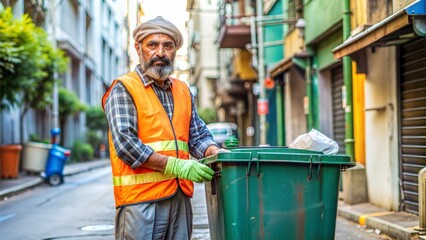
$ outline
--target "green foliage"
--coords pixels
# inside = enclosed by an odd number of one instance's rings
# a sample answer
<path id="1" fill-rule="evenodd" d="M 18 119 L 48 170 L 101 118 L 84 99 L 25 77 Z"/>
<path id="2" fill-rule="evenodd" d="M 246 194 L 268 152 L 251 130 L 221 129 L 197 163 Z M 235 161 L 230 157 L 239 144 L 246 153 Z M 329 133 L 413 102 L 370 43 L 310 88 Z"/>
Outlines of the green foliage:
<path id="1" fill-rule="evenodd" d="M 44 30 L 36 26 L 28 15 L 24 15 L 21 19 L 14 19 L 11 9 L 0 9 L 0 110 L 9 110 L 15 106 L 25 105 L 27 107 L 38 109 L 44 108 L 51 103 L 53 84 L 58 79 L 54 79 L 54 72 L 61 73 L 65 71 L 67 66 L 67 59 L 61 51 L 53 49 Z"/>
<path id="2" fill-rule="evenodd" d="M 89 129 L 94 130 L 98 130 L 105 131 L 108 129 L 108 125 L 106 117 L 102 107 L 98 106 L 89 106 L 86 110 L 86 125 Z"/>
<path id="3" fill-rule="evenodd" d="M 217 114 L 215 109 L 211 108 L 202 108 L 198 110 L 198 113 L 201 119 L 207 124 L 214 122 L 217 122 Z"/>
<path id="4" fill-rule="evenodd" d="M 91 130 L 87 132 L 86 136 L 86 140 L 95 150 L 95 157 L 101 157 L 100 146 L 108 141 L 106 138 L 106 133 L 108 129 L 108 125 L 106 117 L 102 107 L 98 106 L 89 106 L 86 110 L 86 127 Z"/>
<path id="5" fill-rule="evenodd" d="M 40 28 L 40 32 L 37 36 L 39 37 L 39 43 L 41 47 L 41 58 L 44 65 L 39 69 L 43 71 L 43 77 L 33 82 L 29 88 L 24 89 L 24 93 L 22 101 L 26 104 L 31 108 L 36 109 L 42 109 L 51 104 L 52 102 L 52 96 L 53 88 L 55 81 L 59 82 L 59 79 L 55 79 L 54 76 L 55 72 L 59 74 L 64 72 L 67 68 L 67 63 L 68 61 L 63 52 L 59 50 L 55 51 L 47 41 L 47 35 Z"/>
<path id="6" fill-rule="evenodd" d="M 75 115 L 80 112 L 85 111 L 86 107 L 86 105 L 81 103 L 79 99 L 75 93 L 66 89 L 61 87 L 58 92 L 59 114 L 59 119 L 60 127 L 62 130 L 61 138 L 60 143 L 62 144 L 64 143 L 65 129 L 66 117 L 71 116 Z"/>
<path id="7" fill-rule="evenodd" d="M 91 145 L 94 149 L 99 149 L 99 147 L 101 143 L 101 138 L 98 134 L 97 132 L 93 131 L 87 131 L 86 135 L 86 139 L 87 143 Z"/>
<path id="8" fill-rule="evenodd" d="M 92 146 L 90 144 L 81 142 L 82 141 L 75 141 L 72 148 L 71 153 L 71 157 L 70 155 L 71 161 L 80 162 L 89 161 L 94 159 L 94 150 Z"/>
<path id="9" fill-rule="evenodd" d="M 59 112 L 60 118 L 65 118 L 65 117 L 73 115 L 85 110 L 87 108 L 86 105 L 82 104 L 76 94 L 73 92 L 61 87 L 62 88 L 59 88 L 58 96 L 59 108 Z"/>
<path id="10" fill-rule="evenodd" d="M 41 143 L 50 144 L 50 139 L 42 139 L 36 134 L 30 134 L 29 137 L 29 141 L 32 142 L 37 142 Z"/>

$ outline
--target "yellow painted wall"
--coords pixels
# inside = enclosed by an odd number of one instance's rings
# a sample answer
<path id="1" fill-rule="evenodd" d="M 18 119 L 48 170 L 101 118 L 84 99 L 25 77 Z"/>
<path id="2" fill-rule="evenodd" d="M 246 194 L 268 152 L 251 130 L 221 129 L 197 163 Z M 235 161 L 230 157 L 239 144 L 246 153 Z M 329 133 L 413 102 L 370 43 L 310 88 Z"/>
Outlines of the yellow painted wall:
<path id="1" fill-rule="evenodd" d="M 394 11 L 392 12 L 396 12 L 401 9 L 407 6 L 416 1 L 417 0 L 396 0 L 392 1 L 393 3 L 393 9 Z"/>
<path id="2" fill-rule="evenodd" d="M 234 71 L 233 75 L 236 77 L 237 75 L 242 80 L 253 80 L 257 79 L 257 74 L 253 69 L 251 66 L 251 55 L 247 50 L 243 49 L 235 49 L 234 52 L 235 55 L 234 60 Z"/>
<path id="3" fill-rule="evenodd" d="M 352 73 L 353 109 L 353 116 L 354 138 L 354 153 L 355 161 L 365 166 L 365 107 L 364 86 L 366 78 L 366 74 L 357 74 L 356 71 L 357 67 L 355 62 L 353 60 L 352 64 L 353 74 Z M 369 24 L 367 18 L 367 0 L 351 0 L 350 4 L 351 16 L 351 24 L 352 34 L 356 34 L 365 29 Z"/>
<path id="4" fill-rule="evenodd" d="M 302 51 L 304 47 L 304 44 L 303 39 L 300 34 L 301 34 L 299 29 L 295 28 L 289 32 L 286 36 L 285 39 L 284 50 L 285 58 L 293 55 Z"/>
<path id="5" fill-rule="evenodd" d="M 353 71 L 353 77 L 352 75 L 353 83 L 353 113 L 354 135 L 354 141 L 355 161 L 365 166 L 365 117 L 364 112 L 365 114 L 364 93 L 364 87 L 366 76 L 365 74 L 356 74 L 356 63 L 354 62 L 352 63 Z"/>
<path id="6" fill-rule="evenodd" d="M 351 23 L 352 29 L 354 29 L 361 25 L 368 24 L 367 21 L 367 10 L 366 1 L 364 0 L 363 1 L 357 0 L 351 0 L 350 5 L 351 13 Z"/>

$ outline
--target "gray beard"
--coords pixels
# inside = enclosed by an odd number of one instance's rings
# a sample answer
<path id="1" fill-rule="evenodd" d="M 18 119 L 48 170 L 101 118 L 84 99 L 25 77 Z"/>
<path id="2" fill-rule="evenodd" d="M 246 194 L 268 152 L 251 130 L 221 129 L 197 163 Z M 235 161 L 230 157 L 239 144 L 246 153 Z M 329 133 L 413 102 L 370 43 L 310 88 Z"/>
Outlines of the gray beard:
<path id="1" fill-rule="evenodd" d="M 173 73 L 174 69 L 173 65 L 173 61 L 170 62 L 170 65 L 162 66 L 156 66 L 150 65 L 150 63 L 143 60 L 145 59 L 141 58 L 141 64 L 142 68 L 147 76 L 148 76 L 154 80 L 159 81 L 163 81 L 165 80 Z"/>

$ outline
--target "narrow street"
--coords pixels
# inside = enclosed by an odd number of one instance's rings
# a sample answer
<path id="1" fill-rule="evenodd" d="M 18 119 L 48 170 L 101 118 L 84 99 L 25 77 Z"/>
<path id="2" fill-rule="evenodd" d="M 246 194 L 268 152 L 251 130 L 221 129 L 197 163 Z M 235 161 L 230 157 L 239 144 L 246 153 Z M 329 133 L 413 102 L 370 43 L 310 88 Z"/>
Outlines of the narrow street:
<path id="1" fill-rule="evenodd" d="M 313 239 L 318 238 L 353 239 L 390 239 L 386 234 L 398 240 L 426 240 L 426 130 L 426 0 L 95 0 L 0 0 L 0 194 L 8 197 L 0 200 L 0 239 L 113 239 L 114 207 L 110 170 L 99 169 L 75 175 L 67 175 L 64 184 L 54 188 L 27 174 L 45 172 L 51 183 L 62 183 L 60 171 L 48 173 L 46 160 L 58 157 L 69 158 L 68 163 L 83 163 L 112 158 L 115 165 L 118 156 L 134 167 L 148 158 L 152 151 L 168 156 L 175 150 L 178 158 L 209 156 L 215 142 L 223 148 L 225 140 L 235 155 L 215 164 L 217 177 L 226 178 L 222 166 L 229 163 L 232 170 L 236 169 L 235 159 L 249 162 L 238 171 L 238 186 L 234 172 L 211 196 L 223 190 L 221 201 L 209 201 L 208 206 L 224 204 L 228 210 L 209 225 L 203 185 L 197 185 L 193 202 L 194 220 L 193 239 L 207 239 L 221 234 L 226 219 L 228 232 L 237 232 L 230 240 L 248 238 Z M 162 176 L 152 178 L 125 165 L 126 170 L 114 175 L 116 187 L 132 190 L 130 201 L 161 198 L 150 186 L 169 186 Z M 146 186 L 149 193 L 142 196 L 134 184 Z M 188 178 L 180 175 L 185 167 L 173 167 L 173 175 Z M 278 161 L 288 162 L 290 166 L 277 170 Z M 14 179 L 22 180 L 25 191 L 19 188 Z M 271 163 L 264 172 L 263 161 Z M 334 205 L 339 198 L 336 219 Z M 265 155 L 255 149 L 265 148 Z"/>
<path id="2" fill-rule="evenodd" d="M 4 200 L 0 202 L 0 234 L 4 240 L 38 239 L 113 239 L 114 207 L 109 166 L 79 174 L 65 178 L 65 183 L 55 188 L 45 184 Z M 210 240 L 208 219 L 204 188 L 204 184 L 195 184 L 195 192 L 192 201 L 194 217 L 193 235 L 192 240 Z M 392 239 L 378 234 L 373 229 L 365 229 L 354 223 L 337 216 L 337 222 L 335 240 L 365 239 Z M 21 226 L 31 226 L 24 228 Z"/>

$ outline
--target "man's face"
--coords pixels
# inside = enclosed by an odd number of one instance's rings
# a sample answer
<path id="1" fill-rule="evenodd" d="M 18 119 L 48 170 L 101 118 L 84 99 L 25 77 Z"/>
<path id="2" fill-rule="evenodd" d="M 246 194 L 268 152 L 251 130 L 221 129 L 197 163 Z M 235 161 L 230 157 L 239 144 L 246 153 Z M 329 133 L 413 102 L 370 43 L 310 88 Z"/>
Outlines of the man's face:
<path id="1" fill-rule="evenodd" d="M 176 52 L 176 48 L 174 40 L 169 36 L 165 34 L 152 34 L 141 40 L 143 42 L 135 43 L 135 47 L 137 51 L 140 58 L 142 68 L 146 73 L 150 77 L 158 81 L 163 81 L 169 77 L 174 70 L 173 65 Z"/>

